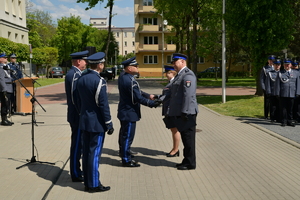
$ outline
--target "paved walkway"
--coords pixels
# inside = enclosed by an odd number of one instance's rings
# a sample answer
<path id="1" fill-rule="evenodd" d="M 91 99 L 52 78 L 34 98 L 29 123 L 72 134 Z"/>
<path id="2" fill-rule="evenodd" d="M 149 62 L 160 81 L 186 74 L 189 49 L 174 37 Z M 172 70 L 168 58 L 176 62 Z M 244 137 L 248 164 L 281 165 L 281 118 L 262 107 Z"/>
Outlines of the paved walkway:
<path id="1" fill-rule="evenodd" d="M 32 128 L 31 124 L 20 125 L 25 122 L 31 122 L 31 116 L 13 116 L 14 126 L 10 127 L 0 126 L 0 178 L 0 199 L 71 199 L 102 199 L 127 200 L 131 199 L 142 200 L 162 199 L 171 200 L 199 200 L 226 199 L 230 200 L 251 199 L 255 200 L 264 199 L 274 200 L 279 199 L 300 199 L 300 148 L 275 137 L 276 133 L 235 118 L 222 116 L 200 105 L 199 106 L 200 113 L 197 119 L 197 166 L 196 170 L 186 171 L 179 171 L 174 168 L 175 164 L 181 162 L 182 156 L 174 158 L 166 158 L 165 153 L 169 151 L 172 144 L 170 131 L 165 129 L 161 117 L 161 108 L 152 109 L 142 106 L 142 119 L 137 124 L 137 133 L 131 149 L 140 153 L 135 157 L 141 164 L 141 168 L 123 168 L 117 153 L 118 147 L 117 143 L 119 124 L 117 117 L 118 91 L 115 82 L 109 82 L 109 95 L 111 112 L 116 132 L 112 136 L 106 135 L 100 168 L 101 182 L 112 187 L 109 192 L 89 194 L 83 191 L 84 187 L 82 183 L 73 183 L 70 178 L 69 171 L 69 160 L 70 128 L 66 120 L 66 105 L 63 92 L 63 83 L 52 86 L 41 88 L 36 92 L 37 98 L 46 110 L 46 113 L 37 105 L 36 121 L 45 123 L 34 127 L 34 153 L 40 161 L 52 162 L 56 165 L 34 162 L 19 169 L 15 168 L 27 163 L 25 159 L 32 159 Z M 142 90 L 159 95 L 162 86 L 156 85 L 153 81 L 139 80 Z M 180 144 L 180 152 L 182 155 L 182 144 Z"/>

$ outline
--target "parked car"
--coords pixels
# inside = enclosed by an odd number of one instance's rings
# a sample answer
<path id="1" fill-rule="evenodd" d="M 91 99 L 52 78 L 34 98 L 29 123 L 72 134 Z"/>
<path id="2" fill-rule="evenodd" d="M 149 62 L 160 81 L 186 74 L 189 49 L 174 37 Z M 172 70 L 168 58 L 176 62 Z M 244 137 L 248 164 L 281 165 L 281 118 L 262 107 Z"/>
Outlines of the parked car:
<path id="1" fill-rule="evenodd" d="M 203 76 L 207 77 L 207 74 L 214 74 L 216 71 L 216 69 L 218 73 L 221 73 L 220 67 L 210 67 L 200 72 L 198 72 L 198 78 L 202 78 Z"/>
<path id="2" fill-rule="evenodd" d="M 64 73 L 61 67 L 51 67 L 48 72 L 47 77 L 50 78 L 48 77 L 55 78 L 53 77 L 59 78 L 63 78 Z"/>
<path id="3" fill-rule="evenodd" d="M 114 76 L 111 68 L 105 68 L 100 74 L 101 78 L 102 76 L 106 81 L 111 80 L 115 77 Z"/>

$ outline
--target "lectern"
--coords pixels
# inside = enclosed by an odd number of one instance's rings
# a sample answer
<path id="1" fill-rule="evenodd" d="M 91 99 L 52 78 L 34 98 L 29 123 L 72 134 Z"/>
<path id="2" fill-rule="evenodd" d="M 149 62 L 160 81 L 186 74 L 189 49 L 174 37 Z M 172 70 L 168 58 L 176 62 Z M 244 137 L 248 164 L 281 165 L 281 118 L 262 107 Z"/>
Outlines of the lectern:
<path id="1" fill-rule="evenodd" d="M 39 77 L 34 77 L 28 78 L 30 77 L 26 77 L 19 79 L 19 81 L 16 81 L 16 95 L 17 113 L 19 113 L 24 115 L 27 114 L 32 114 L 32 105 L 31 101 L 30 101 L 32 97 L 31 96 L 19 82 L 20 81 L 21 81 L 24 86 L 29 90 L 31 94 L 34 94 L 34 87 L 33 80 L 39 79 L 37 78 Z"/>

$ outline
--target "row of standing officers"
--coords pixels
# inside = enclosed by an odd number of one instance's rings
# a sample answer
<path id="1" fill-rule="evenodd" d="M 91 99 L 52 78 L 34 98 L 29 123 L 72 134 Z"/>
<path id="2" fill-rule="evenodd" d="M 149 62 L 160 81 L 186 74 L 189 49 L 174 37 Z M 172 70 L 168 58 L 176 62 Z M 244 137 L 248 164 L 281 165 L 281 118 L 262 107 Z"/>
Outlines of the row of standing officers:
<path id="1" fill-rule="evenodd" d="M 67 97 L 68 111 L 67 117 L 72 131 L 71 140 L 70 165 L 70 173 L 73 182 L 84 182 L 86 192 L 101 192 L 110 190 L 110 186 L 103 186 L 100 181 L 100 175 L 98 170 L 105 134 L 112 134 L 114 130 L 110 113 L 107 94 L 107 82 L 99 75 L 104 67 L 104 61 L 105 54 L 101 52 L 88 56 L 88 51 L 72 53 L 72 66 L 65 78 L 65 88 Z M 198 111 L 198 107 L 196 97 L 196 90 L 197 84 L 196 77 L 192 71 L 186 67 L 187 56 L 175 52 L 172 56 L 172 63 L 175 69 L 178 73 L 172 82 L 169 95 L 170 100 L 167 113 L 165 115 L 175 124 L 181 135 L 184 147 L 183 152 L 184 158 L 181 163 L 176 165 L 177 170 L 191 170 L 196 168 L 195 142 L 196 122 L 196 118 Z M 117 116 L 121 125 L 119 132 L 119 154 L 122 160 L 122 166 L 127 167 L 140 167 L 139 163 L 133 159 L 132 152 L 130 148 L 135 135 L 136 126 L 136 122 L 141 119 L 140 105 L 151 107 L 157 107 L 162 103 L 161 99 L 156 99 L 156 95 L 146 93 L 141 90 L 135 76 L 138 72 L 138 64 L 134 57 L 122 62 L 125 71 L 118 77 L 119 100 Z M 82 171 L 80 164 L 81 151 L 83 152 L 82 161 Z M 90 64 L 90 68 L 85 70 L 87 60 Z"/>
<path id="2" fill-rule="evenodd" d="M 268 58 L 268 62 L 266 66 L 264 66 L 261 72 L 260 79 L 261 86 L 264 92 L 264 116 L 267 120 L 270 114 L 270 119 L 272 123 L 276 122 L 280 122 L 283 127 L 287 125 L 290 126 L 295 127 L 296 123 L 300 121 L 300 97 L 299 99 L 300 91 L 300 73 L 298 67 L 298 63 L 293 61 L 288 58 L 282 61 L 274 56 L 270 55 Z M 283 68 L 281 63 L 282 63 L 283 61 Z"/>

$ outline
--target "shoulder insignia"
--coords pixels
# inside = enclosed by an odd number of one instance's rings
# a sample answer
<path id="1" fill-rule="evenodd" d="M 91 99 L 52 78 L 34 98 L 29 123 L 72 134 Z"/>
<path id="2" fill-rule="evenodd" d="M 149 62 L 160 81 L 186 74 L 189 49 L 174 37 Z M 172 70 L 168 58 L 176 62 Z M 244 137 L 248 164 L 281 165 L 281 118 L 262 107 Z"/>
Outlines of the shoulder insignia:
<path id="1" fill-rule="evenodd" d="M 190 87 L 191 85 L 191 81 L 186 81 L 185 83 L 186 87 Z"/>

